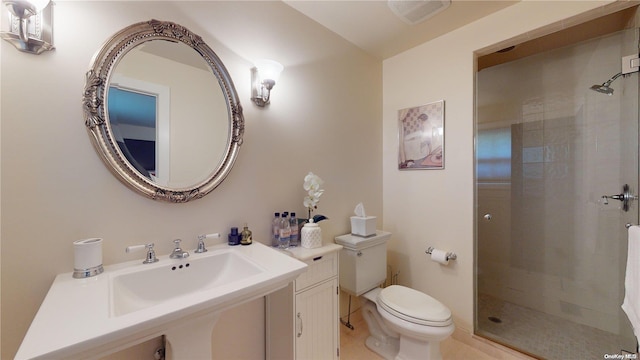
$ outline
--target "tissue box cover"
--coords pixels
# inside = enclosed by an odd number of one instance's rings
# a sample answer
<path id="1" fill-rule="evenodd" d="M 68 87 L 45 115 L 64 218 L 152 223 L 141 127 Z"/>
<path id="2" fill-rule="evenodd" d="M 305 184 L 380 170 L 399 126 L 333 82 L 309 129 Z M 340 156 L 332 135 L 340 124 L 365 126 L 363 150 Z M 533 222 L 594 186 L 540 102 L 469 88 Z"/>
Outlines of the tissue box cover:
<path id="1" fill-rule="evenodd" d="M 365 237 L 372 236 L 376 235 L 376 216 L 368 216 L 364 217 L 352 216 L 351 219 L 351 232 L 353 235 Z"/>

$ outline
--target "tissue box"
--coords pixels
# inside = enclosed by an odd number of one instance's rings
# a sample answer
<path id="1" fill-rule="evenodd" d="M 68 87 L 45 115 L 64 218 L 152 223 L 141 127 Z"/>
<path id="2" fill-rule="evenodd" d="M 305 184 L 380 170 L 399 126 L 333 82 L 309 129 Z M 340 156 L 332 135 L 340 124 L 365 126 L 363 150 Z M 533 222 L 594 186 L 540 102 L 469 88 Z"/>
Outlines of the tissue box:
<path id="1" fill-rule="evenodd" d="M 356 236 L 367 237 L 376 235 L 376 217 L 374 216 L 358 217 L 360 216 L 353 216 L 349 219 L 351 219 L 351 234 Z"/>

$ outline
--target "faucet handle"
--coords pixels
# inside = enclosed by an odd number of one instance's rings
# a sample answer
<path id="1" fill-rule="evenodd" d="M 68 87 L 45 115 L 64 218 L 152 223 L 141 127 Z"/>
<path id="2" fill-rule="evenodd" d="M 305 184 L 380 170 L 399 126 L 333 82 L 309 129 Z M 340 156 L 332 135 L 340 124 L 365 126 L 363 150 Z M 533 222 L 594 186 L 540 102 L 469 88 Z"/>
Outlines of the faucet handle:
<path id="1" fill-rule="evenodd" d="M 129 246 L 125 248 L 126 253 L 129 253 L 133 251 L 139 251 L 137 250 L 147 249 L 146 259 L 143 262 L 143 264 L 148 264 L 157 262 L 158 260 L 156 257 L 154 249 L 154 243 L 148 243 L 150 244 L 142 245 L 135 245 Z"/>
<path id="2" fill-rule="evenodd" d="M 197 253 L 202 253 L 207 252 L 204 241 L 209 238 L 220 238 L 220 234 L 218 233 L 213 233 L 209 234 L 206 234 L 198 235 L 198 245 L 196 250 L 194 251 Z"/>
<path id="3" fill-rule="evenodd" d="M 180 244 L 182 240 L 180 239 L 177 239 L 173 240 L 173 241 L 175 245 L 175 249 L 180 249 Z"/>

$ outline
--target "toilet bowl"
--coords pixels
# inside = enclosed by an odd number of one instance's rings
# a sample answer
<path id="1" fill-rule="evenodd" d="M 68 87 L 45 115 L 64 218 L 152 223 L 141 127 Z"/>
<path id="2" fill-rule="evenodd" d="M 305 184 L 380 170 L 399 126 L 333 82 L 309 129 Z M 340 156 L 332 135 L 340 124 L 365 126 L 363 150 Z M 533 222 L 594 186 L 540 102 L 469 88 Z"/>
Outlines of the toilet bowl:
<path id="1" fill-rule="evenodd" d="M 366 341 L 366 346 L 387 360 L 441 360 L 440 342 L 450 336 L 455 329 L 450 310 L 437 300 L 426 294 L 404 286 L 394 285 L 384 288 L 379 287 L 386 279 L 386 244 L 391 234 L 387 232 L 378 231 L 376 235 L 368 238 L 362 238 L 348 234 L 336 237 L 336 243 L 343 245 L 340 255 L 340 285 L 342 290 L 352 295 L 359 296 L 362 301 L 362 313 L 371 334 Z"/>
<path id="2" fill-rule="evenodd" d="M 388 360 L 437 360 L 442 358 L 439 348 L 439 343 L 451 335 L 455 328 L 448 308 L 435 299 L 421 292 L 404 286 L 393 285 L 383 289 L 376 288 L 362 295 L 364 302 L 362 309 L 364 318 L 368 326 L 370 335 L 366 342 L 367 347 Z"/>

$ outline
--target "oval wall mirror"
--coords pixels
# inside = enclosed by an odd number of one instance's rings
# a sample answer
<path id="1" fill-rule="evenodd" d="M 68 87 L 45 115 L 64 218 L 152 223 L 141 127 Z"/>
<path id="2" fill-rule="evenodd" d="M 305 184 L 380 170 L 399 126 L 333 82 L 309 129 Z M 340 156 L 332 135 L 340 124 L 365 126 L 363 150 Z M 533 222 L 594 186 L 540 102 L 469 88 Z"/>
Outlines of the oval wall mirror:
<path id="1" fill-rule="evenodd" d="M 208 45 L 197 35 L 176 23 L 152 20 L 130 25 L 110 38 L 95 56 L 87 73 L 83 97 L 84 120 L 94 146 L 106 164 L 118 178 L 133 189 L 150 198 L 172 202 L 184 202 L 203 197 L 219 185 L 231 170 L 243 140 L 244 122 L 242 111 L 232 80 L 222 62 Z"/>

